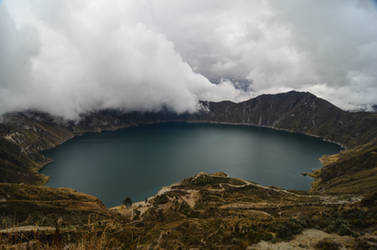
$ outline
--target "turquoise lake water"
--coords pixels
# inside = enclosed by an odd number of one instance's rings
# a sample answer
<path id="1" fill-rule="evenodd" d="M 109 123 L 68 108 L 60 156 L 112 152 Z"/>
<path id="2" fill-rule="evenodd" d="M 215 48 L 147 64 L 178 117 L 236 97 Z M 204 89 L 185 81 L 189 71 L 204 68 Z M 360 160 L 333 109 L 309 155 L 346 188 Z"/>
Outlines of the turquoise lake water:
<path id="1" fill-rule="evenodd" d="M 320 168 L 319 157 L 325 154 L 339 153 L 340 147 L 317 138 L 270 129 L 245 126 L 202 124 L 170 123 L 163 123 L 122 129 L 114 132 L 90 133 L 74 138 L 52 150 L 48 150 L 44 154 L 55 161 L 46 166 L 41 172 L 51 177 L 47 185 L 53 187 L 69 187 L 81 192 L 92 194 L 100 198 L 107 207 L 119 205 L 126 196 L 131 197 L 133 201 L 138 201 L 155 194 L 162 186 L 166 186 L 188 177 L 192 176 L 201 171 L 212 173 L 222 171 L 233 177 L 238 177 L 256 182 L 265 185 L 277 186 L 289 189 L 308 190 L 312 181 L 311 177 L 303 177 L 301 173 Z"/>

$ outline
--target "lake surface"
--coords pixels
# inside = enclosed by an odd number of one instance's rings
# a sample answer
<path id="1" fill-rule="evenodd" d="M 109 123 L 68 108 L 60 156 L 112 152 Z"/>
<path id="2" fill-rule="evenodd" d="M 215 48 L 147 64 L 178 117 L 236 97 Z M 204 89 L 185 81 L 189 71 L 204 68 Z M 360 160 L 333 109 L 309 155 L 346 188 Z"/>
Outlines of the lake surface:
<path id="1" fill-rule="evenodd" d="M 192 176 L 201 171 L 212 173 L 222 171 L 233 177 L 238 177 L 256 182 L 265 185 L 273 185 L 289 189 L 308 190 L 312 181 L 311 177 L 303 177 L 301 173 L 320 168 L 319 157 L 325 154 L 331 154 L 339 152 L 340 146 L 316 138 L 269 129 L 243 126 L 204 124 L 166 123 L 162 124 L 147 125 L 119 130 L 114 132 L 90 133 L 75 138 L 51 150 L 45 152 L 46 156 L 53 159 L 53 163 L 47 165 L 41 172 L 51 177 L 48 186 L 55 187 L 68 187 L 97 196 L 109 207 L 121 204 L 124 197 L 129 196 L 134 201 L 138 201 L 155 194 L 162 186 L 166 186 L 188 177 Z"/>

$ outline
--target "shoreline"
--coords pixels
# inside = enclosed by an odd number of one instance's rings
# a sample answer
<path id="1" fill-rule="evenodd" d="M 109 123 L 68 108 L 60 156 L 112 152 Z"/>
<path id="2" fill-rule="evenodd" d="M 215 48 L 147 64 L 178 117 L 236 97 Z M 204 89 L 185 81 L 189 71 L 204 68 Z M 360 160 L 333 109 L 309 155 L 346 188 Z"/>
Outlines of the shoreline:
<path id="1" fill-rule="evenodd" d="M 189 123 L 193 123 L 214 124 L 228 125 L 241 126 L 248 126 L 258 128 L 265 128 L 274 130 L 278 131 L 282 131 L 294 134 L 298 134 L 312 137 L 321 139 L 323 141 L 335 144 L 339 146 L 344 150 L 348 149 L 350 147 L 348 147 L 343 144 L 339 142 L 330 140 L 317 135 L 311 134 L 309 133 L 297 132 L 289 129 L 279 128 L 271 126 L 260 125 L 252 123 L 248 123 L 228 122 L 224 122 L 205 120 L 188 120 L 185 122 Z"/>
<path id="2" fill-rule="evenodd" d="M 172 120 L 164 121 L 158 120 L 158 121 L 127 124 L 123 126 L 111 127 L 112 128 L 99 129 L 91 131 L 82 131 L 69 137 L 49 148 L 38 152 L 40 154 L 48 160 L 37 170 L 37 173 L 43 177 L 43 181 L 41 185 L 45 186 L 49 181 L 51 177 L 40 172 L 51 163 L 54 162 L 54 159 L 48 158 L 42 153 L 44 152 L 53 149 L 77 137 L 85 135 L 89 133 L 94 133 L 92 134 L 107 132 L 117 131 L 121 129 L 124 129 L 141 126 L 142 125 L 150 125 L 166 123 L 175 123 L 200 124 L 216 124 L 223 125 L 240 126 L 269 129 L 277 131 L 281 131 L 293 134 L 303 135 L 321 139 L 322 141 L 332 143 L 337 145 L 341 147 L 341 150 L 337 154 L 346 148 L 342 144 L 325 139 L 319 136 L 303 133 L 292 131 L 292 130 L 276 128 L 277 127 L 263 126 L 259 125 L 250 123 L 244 123 L 224 122 L 205 120 Z M 316 180 L 315 176 L 310 173 L 320 170 L 325 166 L 323 164 L 320 160 L 321 167 L 305 174 L 301 173 L 297 173 L 300 175 L 312 178 L 309 189 L 304 192 L 310 192 Z M 324 156 L 323 154 L 319 159 Z M 299 189 L 295 191 L 300 191 Z"/>

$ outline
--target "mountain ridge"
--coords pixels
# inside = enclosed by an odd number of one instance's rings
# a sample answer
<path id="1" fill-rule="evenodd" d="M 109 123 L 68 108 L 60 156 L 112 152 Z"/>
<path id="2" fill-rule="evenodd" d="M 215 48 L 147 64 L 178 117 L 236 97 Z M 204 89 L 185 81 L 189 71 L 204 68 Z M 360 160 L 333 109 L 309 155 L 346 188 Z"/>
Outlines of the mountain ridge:
<path id="1" fill-rule="evenodd" d="M 307 92 L 289 91 L 291 92 L 273 95 L 262 95 L 240 103 L 224 104 L 224 102 L 214 103 L 208 103 L 208 114 L 198 118 L 204 120 L 245 124 L 257 126 L 262 126 L 277 129 L 282 129 L 293 132 L 302 133 L 322 138 L 340 144 L 345 147 L 350 147 L 366 143 L 375 138 L 377 134 L 377 130 L 374 125 L 376 124 L 377 117 L 374 113 L 362 112 L 350 112 L 344 111 L 325 100 Z M 366 130 L 370 133 L 363 135 L 361 130 Z"/>

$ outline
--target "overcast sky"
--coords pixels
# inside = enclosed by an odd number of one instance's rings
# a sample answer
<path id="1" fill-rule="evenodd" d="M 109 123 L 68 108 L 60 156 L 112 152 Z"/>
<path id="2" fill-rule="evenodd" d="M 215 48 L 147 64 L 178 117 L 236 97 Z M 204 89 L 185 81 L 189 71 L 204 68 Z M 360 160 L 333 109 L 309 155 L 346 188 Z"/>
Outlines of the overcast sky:
<path id="1" fill-rule="evenodd" d="M 311 92 L 330 101 L 344 109 L 354 109 L 377 103 L 377 6 L 373 0 L 283 0 L 242 0 L 111 0 L 2 0 L 0 4 L 0 113 L 29 109 L 37 109 L 72 119 L 77 118 L 80 113 L 107 108 L 121 108 L 126 110 L 153 111 L 165 106 L 177 112 L 194 111 L 198 109 L 198 100 L 228 100 L 240 101 L 264 93 L 276 93 L 294 89 Z"/>

